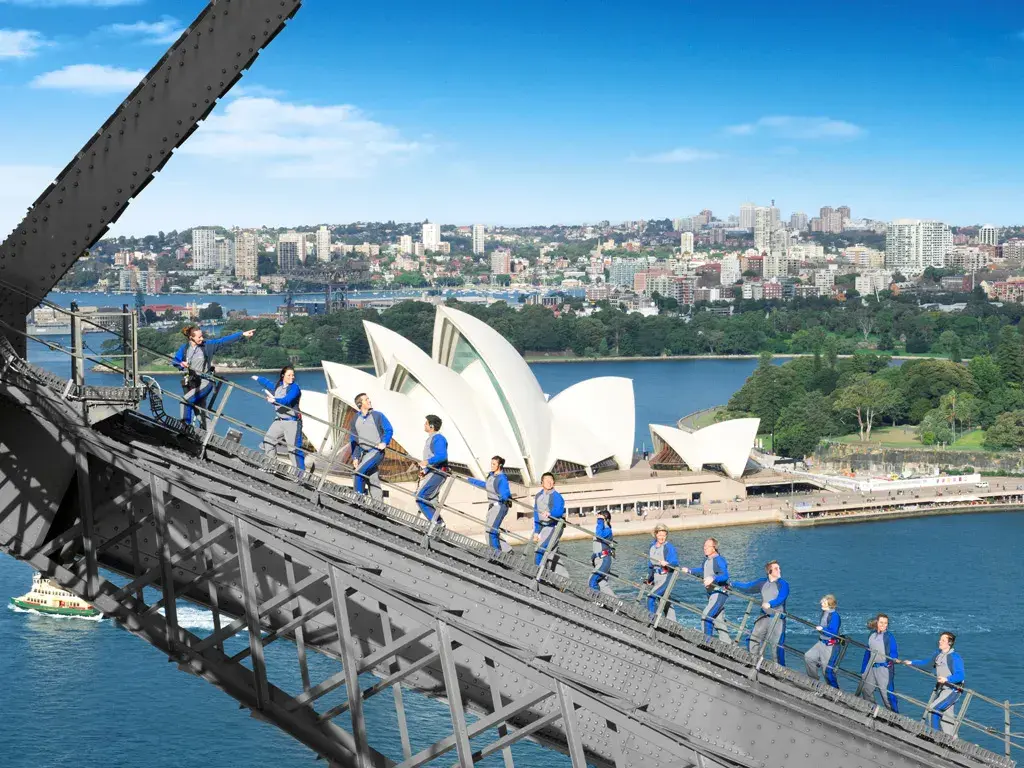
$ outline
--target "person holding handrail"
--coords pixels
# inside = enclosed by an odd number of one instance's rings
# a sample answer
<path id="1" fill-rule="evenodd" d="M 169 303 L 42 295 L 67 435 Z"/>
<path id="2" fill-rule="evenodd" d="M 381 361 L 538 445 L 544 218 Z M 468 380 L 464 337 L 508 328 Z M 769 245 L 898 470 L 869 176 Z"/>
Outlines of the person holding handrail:
<path id="1" fill-rule="evenodd" d="M 889 630 L 889 616 L 880 612 L 867 626 L 872 630 L 868 640 L 868 646 L 865 650 L 861 670 L 862 678 L 861 697 L 873 702 L 875 689 L 879 692 L 884 706 L 895 713 L 899 712 L 898 701 L 894 691 L 894 673 L 895 663 L 898 659 L 898 647 L 893 635 Z"/>
<path id="2" fill-rule="evenodd" d="M 591 557 L 591 564 L 594 569 L 587 586 L 592 590 L 615 595 L 608 582 L 614 550 L 613 532 L 611 525 L 611 513 L 607 509 L 598 511 Z"/>
<path id="3" fill-rule="evenodd" d="M 421 483 L 416 496 L 416 502 L 428 521 L 433 521 L 435 514 L 438 515 L 438 524 L 442 523 L 439 512 L 436 507 L 436 501 L 442 485 L 449 474 L 448 453 L 448 442 L 440 432 L 443 419 L 433 414 L 425 416 L 424 431 L 428 434 L 424 448 L 424 459 L 419 463 Z"/>
<path id="4" fill-rule="evenodd" d="M 370 495 L 372 499 L 383 500 L 383 493 L 380 482 L 379 469 L 384 457 L 386 448 L 393 436 L 393 427 L 384 414 L 374 410 L 369 396 L 365 393 L 359 393 L 354 400 L 358 409 L 353 422 L 350 439 L 352 461 L 355 472 L 354 489 L 357 493 Z"/>
<path id="5" fill-rule="evenodd" d="M 254 329 L 235 333 L 221 338 L 207 340 L 201 327 L 189 325 L 182 329 L 182 333 L 186 340 L 175 353 L 173 361 L 183 371 L 181 383 L 183 391 L 182 420 L 186 425 L 191 425 L 194 412 L 198 411 L 201 425 L 205 430 L 207 399 L 214 389 L 214 382 L 203 378 L 214 371 L 212 359 L 215 351 L 220 347 L 243 338 L 250 338 L 255 333 Z"/>
<path id="6" fill-rule="evenodd" d="M 565 505 L 563 496 L 555 489 L 555 478 L 552 472 L 545 472 L 542 476 L 542 489 L 535 495 L 534 514 L 534 528 L 533 539 L 536 544 L 535 565 L 540 566 L 546 553 L 550 550 L 554 550 L 558 543 L 556 535 L 559 522 L 563 520 L 565 512 Z"/>
<path id="7" fill-rule="evenodd" d="M 276 458 L 280 447 L 285 447 L 285 453 L 293 455 L 295 466 L 300 470 L 305 471 L 305 455 L 302 449 L 302 421 L 300 409 L 301 390 L 296 381 L 295 371 L 292 365 L 286 365 L 281 370 L 276 384 L 261 376 L 252 376 L 266 391 L 266 401 L 275 407 L 275 419 L 267 431 L 262 442 L 262 447 L 266 456 Z"/>
<path id="8" fill-rule="evenodd" d="M 728 644 L 732 643 L 724 616 L 724 607 L 728 598 L 729 578 L 727 562 L 719 552 L 719 545 L 717 539 L 709 538 L 704 541 L 703 552 L 705 559 L 701 566 L 693 568 L 683 567 L 682 571 L 702 578 L 708 597 L 708 602 L 702 613 L 702 622 L 705 635 L 709 639 L 714 637 L 716 630 L 721 641 Z"/>
<path id="9" fill-rule="evenodd" d="M 815 680 L 819 680 L 819 672 L 823 671 L 826 682 L 832 687 L 839 688 L 835 670 L 839 657 L 839 653 L 842 647 L 839 633 L 841 625 L 841 617 L 837 610 L 837 601 L 834 595 L 828 594 L 820 599 L 821 616 L 816 629 L 819 634 L 818 641 L 803 655 L 807 674 Z"/>
<path id="10" fill-rule="evenodd" d="M 485 480 L 469 477 L 467 482 L 476 487 L 487 490 L 488 508 L 486 523 L 488 542 L 492 548 L 499 552 L 511 550 L 511 545 L 501 540 L 500 529 L 503 521 L 511 506 L 512 496 L 507 477 L 504 471 L 505 459 L 495 454 L 490 461 L 490 471 Z"/>
<path id="11" fill-rule="evenodd" d="M 963 659 L 955 650 L 955 634 L 947 631 L 940 634 L 938 642 L 938 654 L 931 659 L 902 661 L 906 666 L 933 667 L 936 675 L 936 684 L 925 711 L 924 718 L 933 729 L 949 734 L 955 734 L 956 725 L 955 714 L 955 704 L 962 695 L 965 678 Z"/>
<path id="12" fill-rule="evenodd" d="M 747 593 L 760 593 L 761 603 L 761 615 L 756 619 L 749 636 L 749 651 L 756 656 L 773 656 L 779 664 L 785 666 L 785 653 L 784 648 L 786 624 L 786 603 L 790 590 L 788 583 L 781 576 L 781 566 L 775 559 L 765 565 L 766 576 L 749 582 L 734 582 L 731 587 Z"/>
<path id="13" fill-rule="evenodd" d="M 668 534 L 667 526 L 659 522 L 654 529 L 654 540 L 650 546 L 648 560 L 648 576 L 646 581 L 652 588 L 648 596 L 648 609 L 653 619 L 658 610 L 659 604 L 665 593 L 670 577 L 671 570 L 679 568 L 679 559 L 673 544 L 667 540 Z"/>

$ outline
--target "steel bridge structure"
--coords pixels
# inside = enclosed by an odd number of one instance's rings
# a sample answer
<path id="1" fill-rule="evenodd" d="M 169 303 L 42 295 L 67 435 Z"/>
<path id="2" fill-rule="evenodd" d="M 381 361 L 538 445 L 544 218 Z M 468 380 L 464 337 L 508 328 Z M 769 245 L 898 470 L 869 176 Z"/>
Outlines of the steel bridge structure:
<path id="1" fill-rule="evenodd" d="M 132 344 L 126 344 L 124 386 L 95 388 L 84 381 L 82 347 L 70 350 L 74 373 L 68 380 L 28 363 L 25 318 L 80 255 L 98 240 L 299 8 L 300 0 L 213 0 L 32 207 L 0 251 L 0 548 L 83 598 L 189 673 L 203 678 L 335 766 L 419 766 L 439 760 L 466 767 L 494 755 L 513 768 L 513 744 L 529 738 L 568 754 L 574 766 L 715 767 L 972 768 L 1013 766 L 1009 725 L 1003 755 L 815 681 L 735 645 L 708 639 L 626 596 L 600 593 L 515 551 L 504 553 L 355 492 L 339 481 L 333 456 L 324 458 L 318 472 L 291 472 L 215 430 L 230 388 L 207 429 L 187 426 L 165 412 L 159 387 L 139 381 Z M 406 710 L 409 695 L 443 699 L 450 713 L 450 730 L 419 751 L 411 746 L 426 726 Z M 379 694 L 391 697 L 401 749 L 390 748 L 367 725 L 366 704 Z M 178 624 L 178 599 L 208 607 L 214 618 L 214 632 L 201 637 Z M 266 649 L 275 642 L 294 645 L 294 669 L 283 672 L 267 664 Z M 315 680 L 307 658 L 314 651 L 340 661 L 341 672 Z M 965 725 L 967 691 L 957 726 Z"/>

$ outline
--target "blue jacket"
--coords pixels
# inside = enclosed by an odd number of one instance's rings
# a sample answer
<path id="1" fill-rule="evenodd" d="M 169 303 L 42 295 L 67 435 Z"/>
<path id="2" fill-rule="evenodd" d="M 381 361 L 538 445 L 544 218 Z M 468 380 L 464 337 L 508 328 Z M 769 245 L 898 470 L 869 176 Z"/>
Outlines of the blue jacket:
<path id="1" fill-rule="evenodd" d="M 899 660 L 897 644 L 893 634 L 887 630 L 883 636 L 886 658 L 886 661 L 891 673 L 894 669 L 895 664 L 894 660 Z M 871 655 L 871 649 L 865 649 L 861 670 L 862 675 L 866 671 Z M 876 663 L 882 663 L 881 661 Z"/>
<path id="2" fill-rule="evenodd" d="M 953 684 L 962 684 L 965 679 L 965 672 L 962 658 L 955 650 L 951 650 L 948 655 L 947 663 L 951 671 L 946 683 Z M 910 663 L 915 666 L 928 667 L 937 667 L 936 661 L 938 654 L 931 659 L 917 660 L 911 660 Z"/>
<path id="3" fill-rule="evenodd" d="M 431 439 L 430 444 L 431 456 L 426 459 L 428 466 L 426 470 L 428 472 L 441 468 L 446 468 L 448 461 L 448 443 L 445 437 L 439 433 L 434 433 Z"/>
<path id="4" fill-rule="evenodd" d="M 678 568 L 680 564 L 677 553 L 672 543 L 666 540 L 663 551 L 664 560 L 673 568 Z M 648 563 L 648 581 L 652 581 L 656 569 L 660 570 L 662 566 L 657 566 L 649 560 Z"/>
<path id="5" fill-rule="evenodd" d="M 213 353 L 221 346 L 238 340 L 243 337 L 243 332 L 237 332 L 226 336 L 214 339 L 206 339 L 201 346 L 203 349 L 203 353 L 207 366 L 211 365 Z M 173 358 L 175 363 L 181 365 L 186 359 L 186 354 L 191 342 L 187 341 L 179 347 Z M 201 374 L 209 372 L 207 370 L 197 370 L 196 372 Z"/>
<path id="6" fill-rule="evenodd" d="M 498 501 L 506 505 L 511 503 L 512 496 L 507 478 L 504 472 L 498 473 L 490 472 L 487 477 L 490 478 L 496 475 L 496 488 L 498 495 Z M 467 480 L 470 484 L 476 487 L 486 489 L 487 485 L 486 480 L 481 480 L 477 478 L 468 477 Z"/>
<path id="7" fill-rule="evenodd" d="M 717 553 L 713 558 L 713 562 L 712 587 L 708 588 L 709 591 L 724 591 L 721 587 L 728 587 L 729 576 L 727 563 L 724 557 Z M 705 578 L 707 576 L 704 572 L 704 563 L 697 567 L 689 568 L 691 574 Z M 716 586 L 720 588 L 716 590 Z"/>
<path id="8" fill-rule="evenodd" d="M 297 383 L 293 381 L 287 388 L 283 397 L 275 397 L 274 401 L 276 405 L 294 409 L 294 411 L 284 411 L 278 410 L 277 414 L 277 418 L 283 420 L 295 420 L 301 416 L 298 412 L 301 396 L 301 389 Z M 257 379 L 258 383 L 273 395 L 276 395 L 277 388 L 281 386 L 281 382 L 275 383 L 264 377 L 260 376 Z"/>
<path id="9" fill-rule="evenodd" d="M 363 447 L 359 445 L 355 423 L 362 418 L 372 418 L 376 425 L 377 429 L 381 436 L 381 442 L 386 445 L 389 444 L 393 436 L 393 427 L 386 417 L 381 412 L 371 409 L 365 417 L 361 412 L 357 412 L 351 429 L 350 438 L 350 442 L 352 457 L 357 460 L 361 458 L 364 452 Z"/>
<path id="10" fill-rule="evenodd" d="M 534 513 L 534 533 L 539 533 L 543 527 L 548 527 L 556 524 L 558 520 L 564 517 L 565 511 L 565 504 L 562 495 L 556 490 L 551 491 L 551 500 L 550 519 L 545 522 L 541 521 L 537 502 L 544 491 L 542 490 L 535 496 Z"/>
<path id="11" fill-rule="evenodd" d="M 819 640 L 828 645 L 833 645 L 838 641 L 841 624 L 841 618 L 837 610 L 833 610 L 830 614 L 827 624 L 822 625 L 822 630 L 819 634 Z"/>
<path id="12" fill-rule="evenodd" d="M 595 529 L 595 537 L 605 550 L 610 550 L 613 545 L 613 533 L 611 525 L 605 522 L 605 518 L 598 516 Z"/>
<path id="13" fill-rule="evenodd" d="M 784 579 L 780 578 L 776 583 L 778 587 L 778 594 L 776 598 L 768 603 L 771 608 L 781 608 L 784 612 L 786 608 L 786 603 L 790 590 L 788 583 Z M 741 591 L 749 593 L 755 593 L 760 592 L 761 587 L 768 581 L 767 577 L 763 577 L 749 582 L 733 582 L 732 587 Z M 762 614 L 767 615 L 763 609 Z"/>

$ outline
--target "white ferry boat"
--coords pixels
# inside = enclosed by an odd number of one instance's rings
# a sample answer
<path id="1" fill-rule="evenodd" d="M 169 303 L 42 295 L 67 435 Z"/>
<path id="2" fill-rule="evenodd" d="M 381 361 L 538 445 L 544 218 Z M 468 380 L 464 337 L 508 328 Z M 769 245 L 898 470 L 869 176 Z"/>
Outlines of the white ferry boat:
<path id="1" fill-rule="evenodd" d="M 24 610 L 32 610 L 42 613 L 65 616 L 94 617 L 99 615 L 100 611 L 87 602 L 58 586 L 48 579 L 42 578 L 39 573 L 34 573 L 31 590 L 23 596 L 10 598 L 12 604 Z"/>

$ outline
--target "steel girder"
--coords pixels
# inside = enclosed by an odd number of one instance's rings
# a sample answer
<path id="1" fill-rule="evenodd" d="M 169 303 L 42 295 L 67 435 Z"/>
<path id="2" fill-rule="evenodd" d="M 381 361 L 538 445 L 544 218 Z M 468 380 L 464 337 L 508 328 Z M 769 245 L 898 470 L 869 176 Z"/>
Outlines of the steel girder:
<path id="1" fill-rule="evenodd" d="M 99 240 L 190 135 L 297 10 L 302 0 L 213 0 L 32 205 L 24 219 L 0 245 L 0 277 L 42 299 L 75 261 Z M 0 320 L 23 330 L 25 316 L 36 304 L 21 294 L 0 290 Z M 10 332 L 6 334 L 21 351 L 25 348 L 24 338 Z"/>
<path id="2" fill-rule="evenodd" d="M 212 450 L 210 462 L 201 462 L 161 444 L 140 419 L 110 425 L 108 437 L 87 426 L 75 409 L 20 369 L 18 386 L 0 382 L 0 398 L 35 418 L 60 425 L 77 468 L 75 515 L 58 515 L 40 544 L 22 538 L 17 516 L 0 514 L 0 532 L 6 550 L 46 570 L 61 566 L 60 579 L 193 671 L 197 669 L 244 704 L 332 760 L 379 765 L 372 740 L 360 732 L 362 700 L 403 685 L 449 701 L 453 732 L 431 749 L 455 751 L 462 765 L 477 727 L 463 712 L 477 712 L 485 719 L 480 728 L 503 726 L 491 746 L 470 745 L 476 759 L 528 735 L 600 765 L 713 765 L 972 766 L 1010 764 L 988 752 L 872 711 L 871 707 L 770 664 L 758 673 L 742 650 L 727 650 L 685 631 L 648 637 L 628 606 L 584 601 L 568 588 L 536 583 L 531 569 L 515 570 L 516 554 L 497 559 L 455 537 L 422 546 L 422 528 L 402 523 L 400 515 L 317 497 L 316 491 L 265 475 L 257 482 L 237 459 Z M 263 650 L 283 637 L 295 640 L 302 687 L 289 692 L 266 667 Z M 198 639 L 177 626 L 172 599 L 179 596 L 212 607 L 216 624 L 212 635 Z M 343 661 L 341 673 L 312 681 L 305 654 L 310 647 Z M 401 759 L 417 765 L 408 730 L 417 731 L 398 695 L 395 717 L 401 732 Z M 372 671 L 380 678 L 341 705 L 327 706 L 326 694 L 359 687 L 358 674 Z M 340 715 L 354 719 L 353 734 L 309 730 L 309 722 L 334 723 Z M 99 578 L 97 565 L 127 574 L 130 582 L 118 588 Z M 146 585 L 162 589 L 162 598 L 146 606 L 139 596 Z M 236 636 L 248 638 L 244 648 L 228 648 Z"/>

